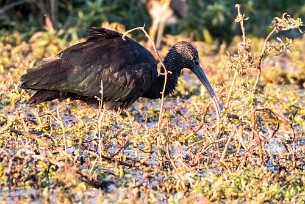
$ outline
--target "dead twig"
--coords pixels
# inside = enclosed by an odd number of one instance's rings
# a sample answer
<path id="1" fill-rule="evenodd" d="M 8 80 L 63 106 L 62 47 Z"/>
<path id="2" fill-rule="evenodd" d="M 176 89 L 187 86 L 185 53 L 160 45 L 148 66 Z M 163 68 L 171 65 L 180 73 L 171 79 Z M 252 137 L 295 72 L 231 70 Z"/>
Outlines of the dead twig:
<path id="1" fill-rule="evenodd" d="M 299 28 L 304 25 L 301 19 L 299 18 L 296 19 L 296 20 L 292 18 L 286 13 L 285 13 L 281 16 L 283 17 L 275 17 L 272 22 L 271 27 L 273 28 L 272 30 L 265 39 L 263 47 L 260 54 L 259 61 L 257 66 L 258 72 L 256 78 L 255 84 L 254 86 L 256 90 L 257 86 L 257 85 L 261 75 L 261 64 L 264 58 L 268 55 L 267 44 L 272 35 L 280 31 L 284 31 L 294 29 L 299 29 L 299 30 L 302 34 L 302 30 Z"/>
<path id="2" fill-rule="evenodd" d="M 224 160 L 225 157 L 228 149 L 229 147 L 229 145 L 233 137 L 235 132 L 231 132 L 231 133 L 225 145 L 225 147 L 222 153 L 221 160 Z"/>
<path id="3" fill-rule="evenodd" d="M 163 65 L 163 60 L 162 60 L 160 55 L 156 48 L 153 38 L 152 40 L 151 38 L 147 32 L 144 28 L 145 24 L 143 27 L 138 27 L 131 29 L 127 31 L 122 35 L 122 39 L 125 40 L 125 36 L 129 33 L 130 33 L 136 30 L 141 30 L 150 41 L 154 50 L 154 51 L 157 55 L 160 65 L 162 68 L 164 72 L 158 74 L 164 75 L 164 82 L 163 89 L 161 93 L 161 100 L 160 111 L 158 125 L 158 129 L 160 130 L 161 125 L 163 117 L 164 98 L 165 89 L 167 84 L 168 74 L 169 73 L 166 68 L 164 64 Z"/>
<path id="4" fill-rule="evenodd" d="M 14 118 L 13 118 L 9 116 L 7 119 L 6 124 L 1 127 L 0 130 L 0 134 L 7 130 L 8 129 L 9 129 L 15 119 L 15 116 L 14 117 Z"/>
<path id="5" fill-rule="evenodd" d="M 103 108 L 103 103 L 104 91 L 103 80 L 101 80 L 100 90 L 101 98 L 99 101 L 98 112 L 98 118 L 97 122 L 98 128 L 98 145 L 99 161 L 100 165 L 102 162 L 102 150 L 104 149 L 103 146 L 101 132 L 101 123 L 104 118 L 105 110 L 105 108 Z"/>
<path id="6" fill-rule="evenodd" d="M 112 184 L 116 186 L 116 183 L 112 181 L 99 181 L 97 177 L 97 174 L 93 174 L 93 175 L 81 170 L 76 170 L 76 173 L 80 175 L 82 177 L 78 178 L 83 182 L 88 184 L 96 188 L 105 189 L 110 185 Z"/>
<path id="7" fill-rule="evenodd" d="M 56 147 L 51 144 L 48 142 L 40 138 L 33 134 L 23 131 L 15 130 L 16 129 L 11 129 L 10 131 L 20 135 L 22 135 L 31 139 L 35 140 L 40 145 L 44 146 L 44 147 L 53 149 L 62 154 L 68 157 L 69 159 L 70 157 L 70 155 L 65 151 L 60 148 L 61 147 Z"/>
<path id="8" fill-rule="evenodd" d="M 130 141 L 126 139 L 123 144 L 122 143 L 118 149 L 117 149 L 115 153 L 111 154 L 111 157 L 113 157 L 117 155 L 120 151 L 125 149 L 131 144 L 133 143 L 129 142 Z"/>
<path id="9" fill-rule="evenodd" d="M 240 4 L 236 4 L 235 6 L 237 9 L 238 15 L 235 20 L 235 22 L 239 22 L 241 27 L 242 32 L 243 44 L 245 47 L 247 42 L 246 39 L 246 35 L 245 28 L 243 24 L 243 21 L 248 20 L 248 16 L 247 18 L 243 17 L 245 16 L 241 14 L 240 9 Z"/>

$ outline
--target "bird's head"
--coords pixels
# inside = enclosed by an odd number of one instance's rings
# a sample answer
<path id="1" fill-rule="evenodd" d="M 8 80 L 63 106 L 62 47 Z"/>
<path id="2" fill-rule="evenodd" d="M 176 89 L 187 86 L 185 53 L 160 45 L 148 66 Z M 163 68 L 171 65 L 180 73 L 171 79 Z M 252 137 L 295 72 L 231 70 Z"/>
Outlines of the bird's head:
<path id="1" fill-rule="evenodd" d="M 216 110 L 219 118 L 221 110 L 218 102 L 217 97 L 212 87 L 201 66 L 200 67 L 200 62 L 197 49 L 191 44 L 187 42 L 183 41 L 177 43 L 171 47 L 168 54 L 166 58 L 167 63 L 171 63 L 174 65 L 171 70 L 171 71 L 175 72 L 176 71 L 180 72 L 182 68 L 187 68 L 191 70 L 198 78 L 205 87 L 213 101 Z"/>
<path id="2" fill-rule="evenodd" d="M 175 56 L 176 60 L 184 67 L 182 68 L 188 68 L 192 70 L 193 67 L 196 67 L 196 65 L 199 65 L 199 61 L 198 52 L 196 48 L 191 44 L 187 42 L 183 41 L 181 41 L 172 46 L 169 52 L 170 53 Z"/>

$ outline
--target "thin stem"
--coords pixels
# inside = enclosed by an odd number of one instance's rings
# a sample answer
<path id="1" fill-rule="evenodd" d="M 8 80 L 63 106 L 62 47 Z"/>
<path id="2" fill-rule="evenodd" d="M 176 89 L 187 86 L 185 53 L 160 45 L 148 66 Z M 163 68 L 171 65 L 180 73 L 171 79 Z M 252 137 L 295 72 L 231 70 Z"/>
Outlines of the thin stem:
<path id="1" fill-rule="evenodd" d="M 103 107 L 103 99 L 104 93 L 103 84 L 103 80 L 101 80 L 101 87 L 100 91 L 101 95 L 101 99 L 99 100 L 98 115 L 98 122 L 97 120 L 98 126 L 98 141 L 99 139 L 98 146 L 99 162 L 99 164 L 102 164 L 102 151 L 103 147 L 101 132 L 101 123 L 104 117 L 105 109 Z"/>
<path id="2" fill-rule="evenodd" d="M 65 152 L 67 152 L 67 146 L 65 134 L 65 130 L 63 122 L 61 117 L 59 113 L 59 108 L 57 107 L 56 111 L 57 117 L 54 117 L 57 122 L 58 122 L 62 129 L 63 133 L 62 132 L 63 136 L 64 146 Z"/>
<path id="3" fill-rule="evenodd" d="M 222 153 L 221 160 L 222 161 L 224 162 L 225 157 L 228 149 L 229 147 L 229 145 L 233 137 L 235 132 L 232 132 L 229 137 L 225 145 L 225 147 Z"/>
<path id="4" fill-rule="evenodd" d="M 229 107 L 229 103 L 232 95 L 233 93 L 233 88 L 234 88 L 238 72 L 236 71 L 238 70 L 235 70 L 233 78 L 231 83 L 229 92 L 227 98 L 225 105 L 225 109 L 227 109 Z"/>
<path id="5" fill-rule="evenodd" d="M 169 73 L 166 68 L 162 60 L 158 51 L 157 50 L 153 39 L 152 39 L 144 28 L 145 24 L 143 27 L 138 27 L 131 29 L 127 31 L 123 34 L 122 39 L 125 40 L 125 36 L 129 33 L 130 33 L 136 30 L 141 30 L 150 41 L 154 50 L 154 51 L 157 55 L 159 62 L 164 71 L 164 72 L 160 74 L 164 75 L 164 80 L 163 89 L 161 93 L 161 101 L 159 117 L 158 124 L 158 130 L 160 130 L 161 122 L 162 124 L 163 115 L 164 99 L 165 95 L 164 95 L 167 82 L 168 77 L 168 73 Z"/>
<path id="6" fill-rule="evenodd" d="M 235 7 L 237 8 L 238 16 L 242 32 L 243 44 L 245 47 L 246 45 L 246 35 L 245 28 L 243 24 L 243 16 L 240 11 L 240 4 L 236 4 Z"/>
<path id="7" fill-rule="evenodd" d="M 258 72 L 256 78 L 254 86 L 255 90 L 256 90 L 258 82 L 261 76 L 261 65 L 262 61 L 265 56 L 266 52 L 266 49 L 267 43 L 271 36 L 276 32 L 277 28 L 275 26 L 273 29 L 266 38 L 264 42 L 264 43 L 261 53 L 259 60 L 259 62 L 257 68 Z"/>

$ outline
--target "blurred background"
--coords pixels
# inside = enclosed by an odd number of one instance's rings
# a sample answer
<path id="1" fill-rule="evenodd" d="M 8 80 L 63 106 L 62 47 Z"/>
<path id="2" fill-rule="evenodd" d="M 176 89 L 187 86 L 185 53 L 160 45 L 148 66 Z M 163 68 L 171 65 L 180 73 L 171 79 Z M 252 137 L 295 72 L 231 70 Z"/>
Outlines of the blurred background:
<path id="1" fill-rule="evenodd" d="M 104 22 L 121 24 L 127 30 L 136 27 L 145 25 L 147 30 L 152 26 L 153 18 L 158 18 L 152 14 L 153 11 L 152 4 L 154 0 L 0 0 L 0 34 L 11 33 L 14 31 L 21 32 L 24 38 L 29 38 L 36 32 L 44 29 L 47 24 L 45 16 L 49 16 L 49 25 L 53 26 L 57 30 L 62 29 L 66 31 L 74 27 L 77 36 L 82 37 L 85 30 L 92 26 L 102 26 Z M 305 18 L 305 0 L 231 0 L 179 0 L 184 3 L 175 7 L 179 7 L 172 9 L 176 19 L 173 23 L 165 23 L 163 34 L 181 34 L 185 35 L 193 40 L 211 42 L 220 41 L 231 42 L 236 33 L 240 35 L 240 25 L 233 22 L 237 14 L 235 6 L 238 3 L 242 5 L 242 11 L 249 19 L 246 24 L 247 34 L 259 37 L 264 37 L 270 32 L 269 27 L 272 20 L 275 16 L 280 16 L 285 12 L 295 18 Z M 285 34 L 293 38 L 302 36 L 298 31 L 291 31 Z M 161 5 L 166 0 L 161 0 Z"/>

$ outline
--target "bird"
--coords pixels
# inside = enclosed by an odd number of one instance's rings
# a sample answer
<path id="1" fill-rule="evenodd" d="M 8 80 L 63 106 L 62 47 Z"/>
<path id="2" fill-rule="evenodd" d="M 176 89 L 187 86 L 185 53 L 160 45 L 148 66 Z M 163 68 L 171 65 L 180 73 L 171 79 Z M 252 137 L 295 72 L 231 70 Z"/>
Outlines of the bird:
<path id="1" fill-rule="evenodd" d="M 41 63 L 28 70 L 21 78 L 21 88 L 26 89 L 37 90 L 28 101 L 29 104 L 35 104 L 56 99 L 62 100 L 68 98 L 75 100 L 79 100 L 93 104 L 99 104 L 102 100 L 102 107 L 109 110 L 117 111 L 129 108 L 135 101 L 141 97 L 152 99 L 161 98 L 165 79 L 164 75 L 158 73 L 158 62 L 148 50 L 138 43 L 130 38 L 116 31 L 99 27 L 92 27 L 88 32 L 87 39 L 83 42 L 74 45 L 64 50 L 55 56 L 43 59 Z M 208 79 L 200 66 L 198 52 L 193 45 L 185 41 L 181 41 L 172 46 L 165 57 L 163 63 L 169 73 L 168 74 L 164 96 L 168 95 L 174 91 L 178 83 L 178 79 L 183 68 L 188 68 L 195 74 L 206 88 L 213 102 L 218 115 L 220 114 L 220 105 L 216 95 Z"/>
<path id="2" fill-rule="evenodd" d="M 147 7 L 149 13 L 152 18 L 152 25 L 149 32 L 151 38 L 155 40 L 156 32 L 157 34 L 156 43 L 156 47 L 160 49 L 162 35 L 163 35 L 165 25 L 170 25 L 174 24 L 178 22 L 178 20 L 183 19 L 187 14 L 187 9 L 188 9 L 187 5 L 186 0 L 149 0 Z"/>

